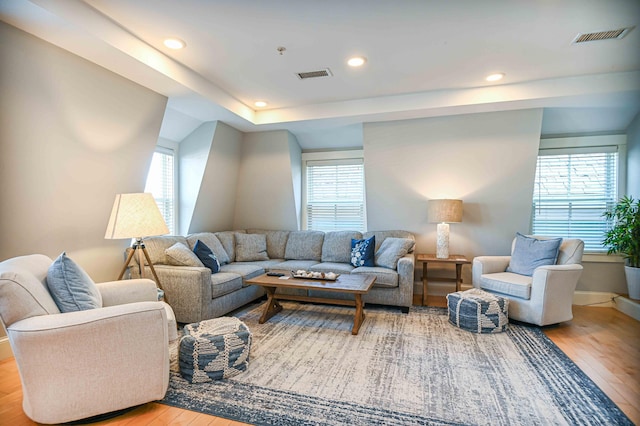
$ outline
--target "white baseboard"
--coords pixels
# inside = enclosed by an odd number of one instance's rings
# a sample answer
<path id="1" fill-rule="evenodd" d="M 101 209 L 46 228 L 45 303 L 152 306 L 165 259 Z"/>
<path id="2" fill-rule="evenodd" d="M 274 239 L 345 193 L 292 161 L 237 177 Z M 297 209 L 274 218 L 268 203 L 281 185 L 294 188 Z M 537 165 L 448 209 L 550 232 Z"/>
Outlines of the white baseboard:
<path id="1" fill-rule="evenodd" d="M 0 361 L 9 358 L 13 357 L 13 354 L 10 345 L 8 337 L 5 336 L 0 338 Z"/>
<path id="2" fill-rule="evenodd" d="M 620 296 L 615 299 L 615 308 L 625 314 L 639 321 L 640 321 L 640 304 L 638 301 L 630 299 L 624 296 Z"/>
<path id="3" fill-rule="evenodd" d="M 608 307 L 615 308 L 615 304 L 613 301 L 617 294 L 608 292 L 577 291 L 575 291 L 573 298 L 573 305 L 585 306 L 604 307 Z"/>

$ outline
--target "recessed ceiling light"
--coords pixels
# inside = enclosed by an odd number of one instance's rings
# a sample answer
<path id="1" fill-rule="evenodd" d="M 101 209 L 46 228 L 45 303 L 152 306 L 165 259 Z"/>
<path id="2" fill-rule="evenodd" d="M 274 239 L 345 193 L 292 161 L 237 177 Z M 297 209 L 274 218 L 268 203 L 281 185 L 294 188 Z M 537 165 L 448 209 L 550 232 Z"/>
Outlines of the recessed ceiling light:
<path id="1" fill-rule="evenodd" d="M 164 45 L 168 48 L 173 49 L 175 50 L 185 48 L 186 44 L 183 40 L 176 38 L 168 38 L 164 40 Z"/>
<path id="2" fill-rule="evenodd" d="M 363 65 L 366 61 L 366 58 L 364 57 L 353 57 L 348 59 L 347 64 L 352 67 L 359 67 Z"/>
<path id="3" fill-rule="evenodd" d="M 265 101 L 256 101 L 254 104 L 255 106 L 260 108 L 265 107 L 269 104 Z"/>
<path id="4" fill-rule="evenodd" d="M 492 82 L 501 80 L 505 75 L 504 73 L 494 73 L 496 74 L 492 74 L 486 77 L 486 81 Z"/>

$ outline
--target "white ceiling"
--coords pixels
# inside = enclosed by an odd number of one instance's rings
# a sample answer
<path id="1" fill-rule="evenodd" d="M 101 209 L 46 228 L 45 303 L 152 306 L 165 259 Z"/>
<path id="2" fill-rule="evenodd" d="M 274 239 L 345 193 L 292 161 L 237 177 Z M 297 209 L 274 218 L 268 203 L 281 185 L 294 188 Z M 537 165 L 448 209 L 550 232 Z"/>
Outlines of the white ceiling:
<path id="1" fill-rule="evenodd" d="M 640 109 L 640 28 L 635 28 L 625 38 L 576 45 L 571 43 L 578 34 L 640 25 L 640 2 L 636 0 L 573 0 L 551 1 L 458 0 L 449 2 L 426 0 L 336 0 L 314 1 L 290 0 L 3 0 L 0 4 L 1 19 L 170 97 L 161 136 L 178 142 L 205 120 L 222 120 L 243 131 L 288 129 L 296 135 L 303 149 L 344 148 L 362 145 L 361 124 L 365 122 L 528 108 L 545 108 L 543 128 L 544 135 L 623 132 Z M 330 68 L 333 77 L 300 81 L 295 73 Z M 161 42 L 170 35 L 186 40 L 187 48 L 171 52 Z M 357 70 L 346 65 L 347 57 L 362 54 L 368 62 Z M 494 72 L 507 74 L 499 83 L 487 83 L 483 77 Z M 259 110 L 252 105 L 257 100 L 268 100 L 269 107 Z M 287 49 L 281 56 L 276 49 L 281 45 Z"/>

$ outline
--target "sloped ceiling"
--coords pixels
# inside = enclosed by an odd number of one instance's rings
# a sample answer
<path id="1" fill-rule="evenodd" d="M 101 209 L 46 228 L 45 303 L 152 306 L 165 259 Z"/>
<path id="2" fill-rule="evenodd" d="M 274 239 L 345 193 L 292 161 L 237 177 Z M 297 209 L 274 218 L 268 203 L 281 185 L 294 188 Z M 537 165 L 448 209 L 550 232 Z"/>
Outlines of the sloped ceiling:
<path id="1" fill-rule="evenodd" d="M 636 0 L 564 0 L 560 2 L 506 2 L 498 0 L 444 2 L 403 0 L 386 2 L 330 0 L 320 2 L 240 0 L 64 0 L 6 0 L 0 3 L 0 19 L 60 46 L 169 97 L 161 136 L 178 141 L 204 121 L 221 120 L 244 132 L 285 129 L 295 134 L 304 149 L 353 147 L 354 127 L 365 122 L 531 108 L 545 108 L 543 133 L 556 135 L 601 132 L 623 132 L 640 109 L 640 30 L 634 27 L 623 39 L 576 44 L 571 43 L 579 33 L 640 26 L 640 3 Z M 297 79 L 296 72 L 330 68 L 333 77 L 304 80 Z M 170 35 L 186 40 L 187 47 L 179 51 L 168 50 L 161 42 Z M 348 68 L 345 60 L 352 55 L 364 55 L 368 60 L 362 68 Z M 486 74 L 504 72 L 506 78 L 494 84 L 484 80 Z M 255 108 L 255 100 L 267 100 L 267 108 Z M 287 48 L 281 55 L 277 47 Z"/>

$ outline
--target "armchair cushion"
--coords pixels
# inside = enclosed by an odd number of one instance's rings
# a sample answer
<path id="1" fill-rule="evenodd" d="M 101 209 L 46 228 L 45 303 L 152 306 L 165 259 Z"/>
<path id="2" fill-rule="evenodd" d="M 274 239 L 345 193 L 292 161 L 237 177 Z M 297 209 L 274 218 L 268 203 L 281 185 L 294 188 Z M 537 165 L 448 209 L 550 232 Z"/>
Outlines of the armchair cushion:
<path id="1" fill-rule="evenodd" d="M 508 272 L 485 274 L 481 276 L 480 287 L 483 289 L 497 292 L 503 294 L 516 297 L 523 299 L 529 299 L 531 294 L 532 277 Z"/>
<path id="2" fill-rule="evenodd" d="M 562 238 L 546 239 L 544 240 L 530 237 L 517 233 L 513 251 L 510 261 L 506 271 L 522 275 L 532 276 L 535 269 L 540 266 L 550 265 L 554 265 L 557 259 L 560 246 L 562 242 Z"/>
<path id="3" fill-rule="evenodd" d="M 47 286 L 56 304 L 62 313 L 93 309 L 102 307 L 102 300 L 100 292 L 93 281 L 86 272 L 63 252 L 53 263 L 49 268 L 47 275 Z"/>

